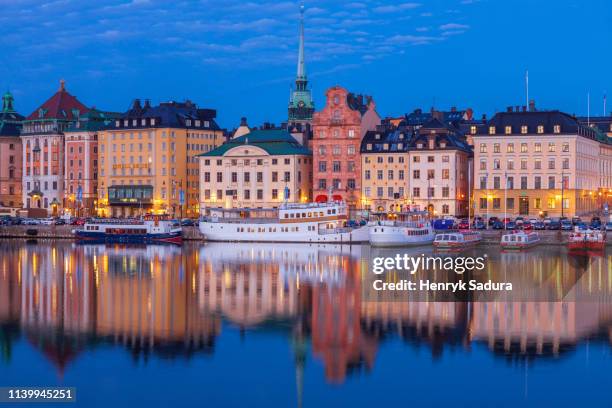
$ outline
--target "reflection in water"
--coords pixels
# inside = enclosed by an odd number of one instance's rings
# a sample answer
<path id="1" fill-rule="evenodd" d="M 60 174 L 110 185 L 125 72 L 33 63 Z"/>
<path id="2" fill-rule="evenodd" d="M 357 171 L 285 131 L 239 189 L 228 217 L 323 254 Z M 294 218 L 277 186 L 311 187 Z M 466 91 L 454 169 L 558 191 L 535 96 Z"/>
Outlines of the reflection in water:
<path id="1" fill-rule="evenodd" d="M 606 256 L 569 259 L 563 247 L 542 248 L 528 252 L 503 253 L 487 248 L 489 260 L 483 274 L 475 278 L 511 281 L 525 300 L 488 299 L 481 301 L 476 294 L 458 302 L 437 302 L 432 299 L 412 299 L 410 294 L 374 293 L 371 289 L 370 259 L 375 256 L 392 256 L 398 250 L 372 249 L 366 246 L 235 244 L 168 246 L 73 245 L 68 243 L 29 245 L 14 241 L 5 241 L 0 248 L 0 367 L 13 364 L 13 345 L 25 340 L 55 366 L 60 377 L 70 367 L 70 363 L 91 350 L 104 346 L 127 350 L 135 360 L 146 363 L 152 356 L 168 359 L 189 359 L 198 354 L 213 355 L 222 330 L 238 331 L 243 337 L 251 331 L 266 331 L 290 339 L 299 401 L 303 387 L 304 366 L 309 354 L 323 365 L 326 382 L 343 383 L 352 373 L 376 371 L 377 356 L 388 339 L 401 339 L 408 347 L 428 348 L 433 359 L 443 358 L 445 348 L 469 353 L 475 344 L 485 344 L 492 355 L 522 361 L 561 356 L 587 339 L 612 341 L 612 273 Z M 431 251 L 423 248 L 404 250 L 415 255 Z"/>

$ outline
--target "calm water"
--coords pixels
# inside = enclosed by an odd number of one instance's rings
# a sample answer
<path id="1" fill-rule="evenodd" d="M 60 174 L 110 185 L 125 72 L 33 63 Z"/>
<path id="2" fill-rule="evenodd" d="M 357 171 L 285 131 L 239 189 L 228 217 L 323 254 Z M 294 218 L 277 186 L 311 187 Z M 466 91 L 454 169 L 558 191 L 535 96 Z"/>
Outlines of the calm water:
<path id="1" fill-rule="evenodd" d="M 393 256 L 398 250 L 380 251 L 365 247 L 244 244 L 189 244 L 182 248 L 165 246 L 136 247 L 75 245 L 69 242 L 28 244 L 22 241 L 0 241 L 0 386 L 57 385 L 78 387 L 78 406 L 122 406 L 128 403 L 153 406 L 360 406 L 455 405 L 538 406 L 612 405 L 612 275 L 608 255 L 569 257 L 564 248 L 542 247 L 523 253 L 502 253 L 492 248 L 478 249 L 490 256 L 484 276 L 513 281 L 525 301 L 480 300 L 472 295 L 459 302 L 431 302 L 378 298 L 367 290 L 371 284 L 370 261 L 375 256 Z M 428 253 L 429 249 L 411 249 L 398 252 Z M 544 301 L 540 293 L 560 301 Z"/>

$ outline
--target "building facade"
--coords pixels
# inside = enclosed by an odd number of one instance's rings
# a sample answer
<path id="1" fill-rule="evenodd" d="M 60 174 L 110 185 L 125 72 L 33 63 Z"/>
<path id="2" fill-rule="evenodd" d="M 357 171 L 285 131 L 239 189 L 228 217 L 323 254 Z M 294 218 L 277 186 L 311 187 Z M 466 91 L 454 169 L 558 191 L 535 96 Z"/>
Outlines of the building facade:
<path id="1" fill-rule="evenodd" d="M 409 129 L 386 129 L 381 125 L 378 130 L 366 132 L 361 144 L 362 189 L 361 208 L 380 213 L 408 211 L 410 207 L 409 194 L 409 159 L 408 154 L 412 133 Z"/>
<path id="2" fill-rule="evenodd" d="M 471 166 L 472 150 L 461 132 L 453 126 L 441 122 L 436 116 L 418 129 L 411 141 L 409 149 L 409 201 L 415 209 L 428 211 L 432 216 L 449 216 L 462 217 L 468 215 L 470 170 Z"/>
<path id="3" fill-rule="evenodd" d="M 343 200 L 347 202 L 350 208 L 355 209 L 361 207 L 361 163 L 360 152 L 361 140 L 368 130 L 375 130 L 376 126 L 380 124 L 380 117 L 376 111 L 376 107 L 372 98 L 368 96 L 356 95 L 339 86 L 334 86 L 326 91 L 326 105 L 322 110 L 314 114 L 312 123 L 313 131 L 312 147 L 314 162 L 314 179 L 313 192 L 316 201 Z"/>
<path id="4" fill-rule="evenodd" d="M 132 216 L 148 212 L 169 214 L 174 217 L 197 217 L 199 213 L 199 169 L 196 155 L 210 151 L 223 142 L 223 132 L 215 122 L 216 110 L 198 108 L 192 101 L 163 103 L 152 107 L 148 100 L 142 106 L 140 100 L 135 100 L 131 109 L 114 122 L 112 126 L 99 134 L 99 160 L 98 213 L 103 216 Z"/>
<path id="5" fill-rule="evenodd" d="M 295 203 L 312 201 L 312 155 L 310 151 L 298 143 L 286 130 L 255 130 L 245 135 L 233 139 L 214 150 L 200 154 L 200 208 L 276 208 L 284 202 Z"/>
<path id="6" fill-rule="evenodd" d="M 20 135 L 21 125 L 24 117 L 15 111 L 14 106 L 14 98 L 10 92 L 6 92 L 2 98 L 2 111 L 0 111 L 0 208 L 22 208 L 22 151 Z M 0 211 L 0 216 L 4 213 Z"/>
<path id="7" fill-rule="evenodd" d="M 86 113 L 90 110 L 75 97 L 66 91 L 63 79 L 58 91 L 24 120 L 21 134 L 22 142 L 22 201 L 30 212 L 40 216 L 49 215 L 58 216 L 63 214 L 65 169 L 64 160 L 64 131 L 74 125 L 80 116 Z"/>
<path id="8" fill-rule="evenodd" d="M 121 115 L 117 113 L 103 112 L 96 109 L 92 109 L 79 117 L 78 122 L 64 131 L 65 145 L 65 163 L 64 176 L 65 193 L 63 204 L 65 211 L 76 217 L 82 216 L 87 217 L 96 215 L 98 187 L 98 137 L 100 132 L 114 124 Z"/>
<path id="9" fill-rule="evenodd" d="M 294 128 L 305 131 L 309 128 L 315 109 L 310 89 L 308 89 L 308 82 L 306 73 L 304 53 L 304 6 L 302 5 L 300 9 L 299 40 L 299 46 L 297 68 L 295 83 L 296 87 L 291 93 L 288 109 L 288 129 Z"/>
<path id="10" fill-rule="evenodd" d="M 475 213 L 482 216 L 528 216 L 535 217 L 584 216 L 598 213 L 607 201 L 608 194 L 612 191 L 612 146 L 607 136 L 596 128 L 583 125 L 573 116 L 557 111 L 537 111 L 533 105 L 529 110 L 518 111 L 510 108 L 505 112 L 498 113 L 474 135 L 475 153 L 474 201 Z"/>

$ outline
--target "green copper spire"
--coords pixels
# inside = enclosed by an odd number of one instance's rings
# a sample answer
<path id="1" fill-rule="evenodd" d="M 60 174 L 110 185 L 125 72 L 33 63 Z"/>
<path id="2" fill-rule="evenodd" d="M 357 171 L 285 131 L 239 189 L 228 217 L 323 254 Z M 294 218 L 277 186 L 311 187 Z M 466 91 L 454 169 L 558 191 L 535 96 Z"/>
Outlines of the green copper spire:
<path id="1" fill-rule="evenodd" d="M 14 108 L 13 105 L 14 99 L 11 93 L 7 90 L 7 92 L 3 95 L 2 99 L 3 103 L 2 111 L 5 112 L 14 112 Z"/>
<path id="2" fill-rule="evenodd" d="M 305 9 L 302 3 L 300 7 L 299 34 L 299 42 L 297 68 L 297 73 L 295 82 L 296 86 L 295 90 L 291 92 L 288 110 L 288 122 L 294 124 L 298 122 L 303 123 L 311 122 L 314 111 L 314 104 L 312 100 L 312 96 L 310 91 L 307 87 L 308 83 L 306 73 L 304 51 L 304 17 Z"/>

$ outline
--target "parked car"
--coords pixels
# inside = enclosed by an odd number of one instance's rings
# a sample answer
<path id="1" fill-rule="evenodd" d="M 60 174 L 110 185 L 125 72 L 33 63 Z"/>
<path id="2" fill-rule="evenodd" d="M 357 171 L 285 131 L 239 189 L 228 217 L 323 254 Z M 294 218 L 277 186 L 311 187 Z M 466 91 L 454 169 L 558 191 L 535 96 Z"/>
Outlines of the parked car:
<path id="1" fill-rule="evenodd" d="M 40 222 L 41 225 L 53 225 L 55 222 L 56 221 L 52 218 L 43 218 L 45 219 L 41 219 Z"/>
<path id="2" fill-rule="evenodd" d="M 66 223 L 66 221 L 62 218 L 58 218 L 56 219 L 55 220 L 55 225 L 65 225 Z"/>
<path id="3" fill-rule="evenodd" d="M 546 226 L 551 222 L 552 222 L 552 219 L 549 217 L 545 217 L 543 221 Z"/>
<path id="4" fill-rule="evenodd" d="M 469 229 L 469 221 L 466 219 L 462 219 L 457 226 L 458 229 Z"/>
<path id="5" fill-rule="evenodd" d="M 517 229 L 517 226 L 515 222 L 514 221 L 510 221 L 506 223 L 506 229 L 509 230 L 513 230 Z"/>
<path id="6" fill-rule="evenodd" d="M 534 223 L 533 226 L 535 230 L 543 230 L 547 227 L 546 226 L 543 221 L 538 221 Z"/>
<path id="7" fill-rule="evenodd" d="M 504 223 L 498 220 L 492 224 L 492 228 L 498 230 L 504 229 Z"/>
<path id="8" fill-rule="evenodd" d="M 499 221 L 499 218 L 495 216 L 493 216 L 488 219 L 488 224 L 489 226 L 493 226 L 495 222 Z"/>
<path id="9" fill-rule="evenodd" d="M 573 225 L 577 225 L 581 223 L 582 221 L 580 217 L 575 216 L 574 218 L 573 216 L 571 221 Z"/>
<path id="10" fill-rule="evenodd" d="M 524 217 L 520 216 L 515 219 L 515 222 L 517 226 L 518 226 L 522 225 L 524 221 Z"/>
<path id="11" fill-rule="evenodd" d="M 546 228 L 548 230 L 558 230 L 561 228 L 561 224 L 559 221 L 555 221 L 551 220 L 548 224 Z"/>
<path id="12" fill-rule="evenodd" d="M 181 226 L 193 226 L 195 225 L 193 220 L 191 219 L 186 218 L 181 221 Z"/>
<path id="13" fill-rule="evenodd" d="M 451 219 L 438 219 L 434 220 L 433 225 L 434 229 L 439 230 L 447 230 L 452 229 L 454 225 L 454 221 Z"/>
<path id="14" fill-rule="evenodd" d="M 23 220 L 23 225 L 39 225 L 40 223 L 41 222 L 37 219 L 29 218 Z"/>
<path id="15" fill-rule="evenodd" d="M 601 221 L 600 217 L 593 217 L 590 224 L 591 228 L 596 229 L 600 229 L 602 224 Z"/>
<path id="16" fill-rule="evenodd" d="M 486 224 L 482 221 L 479 220 L 474 223 L 474 228 L 479 230 L 486 229 Z"/>
<path id="17" fill-rule="evenodd" d="M 607 222 L 605 225 L 605 230 L 608 231 L 612 231 L 612 222 Z"/>
<path id="18" fill-rule="evenodd" d="M 567 220 L 563 220 L 561 223 L 561 229 L 565 231 L 569 231 L 573 230 L 574 226 L 571 221 Z"/>
<path id="19" fill-rule="evenodd" d="M 521 229 L 525 231 L 529 231 L 533 230 L 533 225 L 528 221 L 524 221 L 522 225 L 521 224 Z"/>

